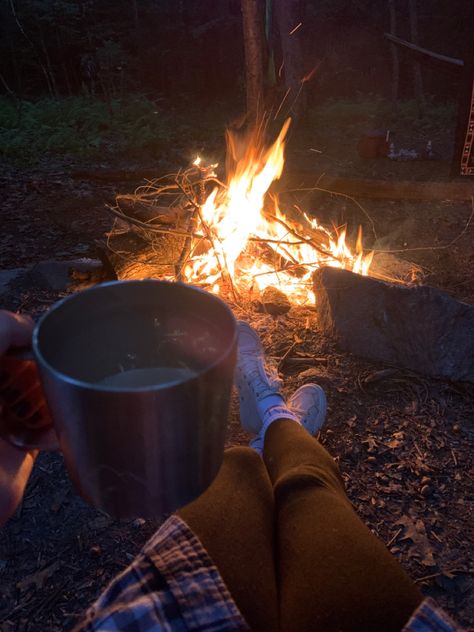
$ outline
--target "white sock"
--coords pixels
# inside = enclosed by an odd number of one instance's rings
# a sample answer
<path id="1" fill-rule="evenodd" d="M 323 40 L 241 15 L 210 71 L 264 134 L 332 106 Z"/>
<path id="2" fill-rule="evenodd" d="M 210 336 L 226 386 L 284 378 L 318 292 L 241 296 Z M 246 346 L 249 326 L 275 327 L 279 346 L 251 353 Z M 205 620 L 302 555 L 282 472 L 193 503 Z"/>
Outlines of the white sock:
<path id="1" fill-rule="evenodd" d="M 257 410 L 263 422 L 263 418 L 269 409 L 275 406 L 286 406 L 285 402 L 283 398 L 279 393 L 274 393 L 276 394 L 269 395 L 260 401 L 257 402 Z"/>
<path id="2" fill-rule="evenodd" d="M 259 433 L 254 437 L 250 443 L 250 447 L 254 448 L 261 456 L 263 453 L 265 434 L 270 425 L 275 421 L 279 419 L 289 419 L 298 423 L 300 422 L 297 416 L 290 411 L 281 395 L 277 394 L 266 397 L 256 405 L 262 420 L 262 426 Z"/>
<path id="3" fill-rule="evenodd" d="M 263 416 L 262 421 L 262 427 L 259 434 L 264 438 L 267 430 L 270 425 L 275 421 L 281 419 L 288 419 L 300 423 L 299 419 L 294 413 L 290 411 L 283 399 L 283 404 L 274 405 L 267 409 Z"/>

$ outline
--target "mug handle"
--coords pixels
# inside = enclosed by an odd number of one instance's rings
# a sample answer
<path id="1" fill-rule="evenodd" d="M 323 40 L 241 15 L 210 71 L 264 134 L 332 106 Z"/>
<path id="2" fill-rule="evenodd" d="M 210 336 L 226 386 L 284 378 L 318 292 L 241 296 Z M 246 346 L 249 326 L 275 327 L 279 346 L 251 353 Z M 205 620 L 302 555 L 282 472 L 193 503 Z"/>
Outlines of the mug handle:
<path id="1" fill-rule="evenodd" d="M 44 397 L 36 364 L 31 348 L 10 349 L 0 359 L 0 437 L 6 440 L 15 446 L 25 449 L 59 450 L 59 444 L 49 409 Z"/>

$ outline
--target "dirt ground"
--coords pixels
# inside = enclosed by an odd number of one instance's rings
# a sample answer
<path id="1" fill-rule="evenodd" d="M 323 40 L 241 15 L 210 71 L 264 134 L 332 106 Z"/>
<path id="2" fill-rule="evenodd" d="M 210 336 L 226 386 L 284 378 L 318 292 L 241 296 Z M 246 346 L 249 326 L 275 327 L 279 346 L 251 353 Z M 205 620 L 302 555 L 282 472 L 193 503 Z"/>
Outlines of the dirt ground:
<path id="1" fill-rule="evenodd" d="M 318 332 L 314 310 L 291 310 L 287 316 L 254 315 L 250 318 L 261 334 L 267 351 L 279 369 L 287 394 L 304 383 L 318 381 L 326 390 L 329 404 L 328 421 L 319 438 L 338 461 L 346 483 L 348 494 L 360 516 L 387 545 L 425 594 L 433 596 L 463 625 L 474 627 L 474 385 L 446 382 L 358 359 L 340 351 L 332 341 Z M 69 630 L 110 579 L 131 561 L 158 524 L 141 520 L 117 521 L 86 505 L 72 489 L 60 455 L 42 453 L 37 461 L 22 506 L 0 533 L 0 628 L 3 632 Z M 130 192 L 131 183 L 119 185 L 72 179 L 71 164 L 49 162 L 35 170 L 4 168 L 0 177 L 1 197 L 0 269 L 28 266 L 50 259 L 69 259 L 95 256 L 95 242 L 111 224 L 103 203 L 112 201 L 116 191 Z M 423 266 L 426 281 L 467 302 L 474 303 L 473 244 L 474 227 L 468 224 L 472 211 L 471 203 L 421 203 L 393 201 L 360 200 L 376 227 L 377 239 L 368 231 L 366 218 L 351 200 L 315 193 L 301 193 L 298 202 L 315 211 L 323 222 L 365 224 L 368 244 L 381 249 L 405 250 L 398 255 Z M 349 155 L 352 172 L 375 177 L 446 178 L 448 163 L 411 165 L 380 162 L 357 164 L 357 156 Z M 39 315 L 64 293 L 23 282 L 0 297 L 1 307 Z M 234 400 L 227 445 L 245 444 L 249 437 L 240 429 Z M 305 161 L 304 149 L 294 160 Z"/>

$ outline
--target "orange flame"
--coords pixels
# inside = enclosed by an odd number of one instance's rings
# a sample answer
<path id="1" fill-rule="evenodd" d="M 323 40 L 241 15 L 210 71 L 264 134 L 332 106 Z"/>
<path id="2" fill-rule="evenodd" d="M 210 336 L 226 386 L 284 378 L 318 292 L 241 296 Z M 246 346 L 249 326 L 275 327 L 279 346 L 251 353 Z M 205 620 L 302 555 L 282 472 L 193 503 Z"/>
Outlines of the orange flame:
<path id="1" fill-rule="evenodd" d="M 287 119 L 275 142 L 266 150 L 255 133 L 247 143 L 239 142 L 235 135 L 228 133 L 228 154 L 234 164 L 226 186 L 215 187 L 198 210 L 197 234 L 191 246 L 191 255 L 184 270 L 184 277 L 188 282 L 203 284 L 216 293 L 221 291 L 222 283 L 228 275 L 237 291 L 257 287 L 260 291 L 269 286 L 280 288 L 294 304 L 305 304 L 313 299 L 311 279 L 312 272 L 323 265 L 345 268 L 367 276 L 373 253 L 364 256 L 360 229 L 354 254 L 347 245 L 345 228 L 334 236 L 314 219 L 304 215 L 302 225 L 289 220 L 280 210 L 277 198 L 269 194 L 270 185 L 281 176 L 284 166 L 284 143 L 291 119 Z"/>

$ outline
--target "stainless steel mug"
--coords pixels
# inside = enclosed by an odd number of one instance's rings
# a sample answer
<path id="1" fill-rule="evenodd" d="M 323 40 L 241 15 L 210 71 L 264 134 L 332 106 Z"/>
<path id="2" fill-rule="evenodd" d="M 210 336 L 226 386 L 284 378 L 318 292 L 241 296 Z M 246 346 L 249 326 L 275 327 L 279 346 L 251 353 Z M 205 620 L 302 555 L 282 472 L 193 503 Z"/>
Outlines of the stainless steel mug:
<path id="1" fill-rule="evenodd" d="M 40 320 L 33 334 L 33 350 L 67 469 L 80 494 L 93 505 L 117 517 L 160 517 L 172 512 L 200 495 L 214 479 L 221 465 L 236 353 L 236 321 L 229 307 L 218 297 L 188 285 L 155 280 L 106 282 L 70 296 L 55 304 Z"/>

